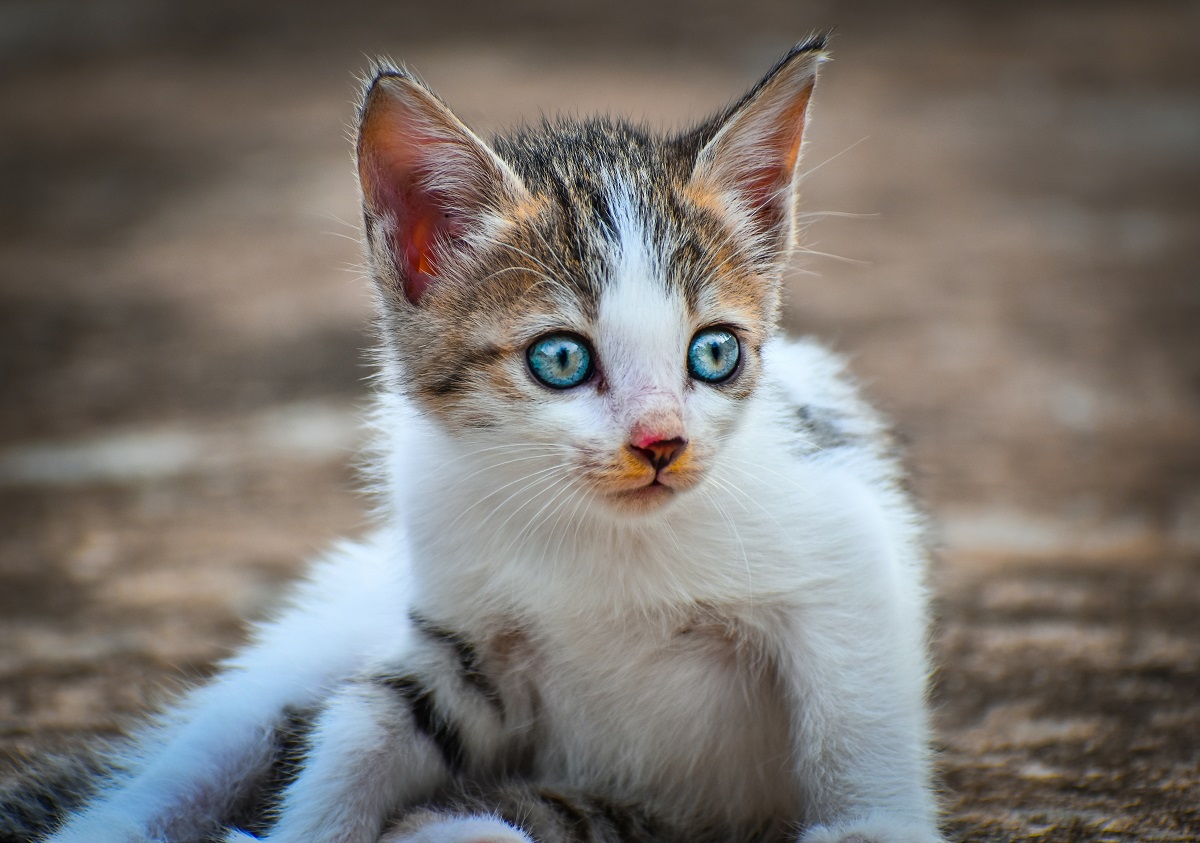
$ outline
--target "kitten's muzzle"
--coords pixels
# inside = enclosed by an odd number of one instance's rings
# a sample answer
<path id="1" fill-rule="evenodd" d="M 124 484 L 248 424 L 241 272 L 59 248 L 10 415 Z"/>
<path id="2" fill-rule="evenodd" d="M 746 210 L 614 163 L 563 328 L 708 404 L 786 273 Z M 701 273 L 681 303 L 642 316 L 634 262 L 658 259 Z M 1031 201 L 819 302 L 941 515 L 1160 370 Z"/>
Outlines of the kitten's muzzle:
<path id="1" fill-rule="evenodd" d="M 683 453 L 687 446 L 687 440 L 681 437 L 654 441 L 641 445 L 627 444 L 627 448 L 636 456 L 654 469 L 656 475 L 665 469 Z"/>

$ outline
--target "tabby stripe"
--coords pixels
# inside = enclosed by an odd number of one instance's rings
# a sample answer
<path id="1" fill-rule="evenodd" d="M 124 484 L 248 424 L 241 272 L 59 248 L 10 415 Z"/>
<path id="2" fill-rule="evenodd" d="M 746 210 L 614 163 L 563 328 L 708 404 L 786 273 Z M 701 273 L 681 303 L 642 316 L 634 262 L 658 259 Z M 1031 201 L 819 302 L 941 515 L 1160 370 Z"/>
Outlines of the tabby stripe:
<path id="1" fill-rule="evenodd" d="M 596 218 L 600 221 L 605 239 L 611 241 L 616 238 L 616 224 L 605 196 L 597 190 L 593 190 L 587 195 L 587 200 L 591 207 Z"/>
<path id="2" fill-rule="evenodd" d="M 485 367 L 503 356 L 504 351 L 495 345 L 482 348 L 471 349 L 450 362 L 449 371 L 430 386 L 428 391 L 434 395 L 443 397 L 460 392 L 468 387 L 471 374 Z"/>
<path id="3" fill-rule="evenodd" d="M 18 772 L 18 778 L 0 783 L 0 843 L 27 843 L 31 840 L 40 840 L 56 828 L 64 817 L 76 810 L 88 799 L 107 776 L 118 771 L 111 767 L 99 750 L 72 756 L 48 756 Z"/>
<path id="4" fill-rule="evenodd" d="M 632 809 L 627 806 L 622 806 L 600 799 L 596 799 L 596 808 L 616 833 L 616 838 L 624 843 L 636 843 L 636 841 L 652 840 L 656 835 L 651 834 L 646 827 L 646 823 L 639 813 L 635 816 Z"/>
<path id="5" fill-rule="evenodd" d="M 493 706 L 502 712 L 503 704 L 501 696 L 495 685 L 482 669 L 481 659 L 474 645 L 458 633 L 440 626 L 417 612 L 410 612 L 410 619 L 416 629 L 428 638 L 451 647 L 455 652 L 463 679 Z"/>
<path id="6" fill-rule="evenodd" d="M 441 378 L 432 384 L 428 390 L 433 396 L 444 397 L 462 391 L 467 385 L 464 377 L 465 367 L 455 365 L 447 376 Z"/>
<path id="7" fill-rule="evenodd" d="M 564 184 L 558 177 L 552 175 L 549 181 L 549 185 L 557 200 L 564 218 L 562 235 L 565 242 L 559 246 L 565 249 L 565 256 L 560 256 L 559 260 L 570 265 L 584 267 L 588 262 L 588 254 L 591 250 L 587 246 L 592 228 L 579 218 L 578 205 L 568 185 Z M 586 278 L 587 273 L 582 273 L 580 278 Z M 591 285 L 584 282 L 590 291 Z"/>
<path id="8" fill-rule="evenodd" d="M 585 843 L 593 838 L 593 823 L 590 815 L 570 801 L 567 797 L 552 791 L 540 790 L 537 795 L 542 803 L 559 815 L 565 825 L 565 830 L 570 834 L 571 838 Z"/>
<path id="9" fill-rule="evenodd" d="M 462 771 L 465 763 L 465 753 L 460 733 L 457 728 L 435 709 L 432 691 L 417 678 L 410 675 L 378 677 L 377 681 L 400 694 L 408 704 L 416 728 L 430 738 L 439 749 L 447 766 L 456 774 Z"/>
<path id="10" fill-rule="evenodd" d="M 227 822 L 231 825 L 252 834 L 263 835 L 269 831 L 282 805 L 284 793 L 300 775 L 307 759 L 310 739 L 320 708 L 299 708 L 288 706 L 283 711 L 283 719 L 274 727 L 272 738 L 274 746 L 271 765 L 263 779 L 256 784 L 252 799 L 237 808 Z M 223 836 L 213 840 L 224 840 Z"/>

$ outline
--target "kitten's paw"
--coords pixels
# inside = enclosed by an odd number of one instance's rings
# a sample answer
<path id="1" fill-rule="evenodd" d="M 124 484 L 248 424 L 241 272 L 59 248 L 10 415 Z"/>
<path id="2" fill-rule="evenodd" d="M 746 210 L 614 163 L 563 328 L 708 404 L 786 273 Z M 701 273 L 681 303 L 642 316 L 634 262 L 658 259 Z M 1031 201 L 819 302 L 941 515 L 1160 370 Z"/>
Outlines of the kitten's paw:
<path id="1" fill-rule="evenodd" d="M 923 825 L 915 825 L 906 821 L 891 822 L 884 818 L 872 818 L 864 821 L 828 826 L 817 826 L 809 829 L 800 837 L 800 843 L 943 843 L 943 839 L 936 829 Z"/>
<path id="2" fill-rule="evenodd" d="M 483 816 L 459 817 L 423 812 L 417 815 L 408 817 L 385 834 L 378 843 L 533 843 L 530 837 L 523 831 L 495 817 Z"/>

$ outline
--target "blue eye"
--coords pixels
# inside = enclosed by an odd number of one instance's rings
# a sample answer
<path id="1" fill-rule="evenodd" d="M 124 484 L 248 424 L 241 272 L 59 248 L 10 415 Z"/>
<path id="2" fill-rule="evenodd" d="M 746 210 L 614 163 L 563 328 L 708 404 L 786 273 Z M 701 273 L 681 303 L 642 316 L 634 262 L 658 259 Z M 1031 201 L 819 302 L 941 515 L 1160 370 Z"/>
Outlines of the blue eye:
<path id="1" fill-rule="evenodd" d="M 710 328 L 698 332 L 691 342 L 687 356 L 688 370 L 691 376 L 708 383 L 718 383 L 730 377 L 736 369 L 740 358 L 740 346 L 737 338 L 731 331 L 721 328 Z"/>
<path id="2" fill-rule="evenodd" d="M 569 334 L 553 334 L 537 340 L 528 348 L 526 355 L 529 368 L 533 375 L 544 384 L 555 389 L 567 389 L 578 385 L 589 379 L 593 368 L 591 351 L 582 338 Z"/>

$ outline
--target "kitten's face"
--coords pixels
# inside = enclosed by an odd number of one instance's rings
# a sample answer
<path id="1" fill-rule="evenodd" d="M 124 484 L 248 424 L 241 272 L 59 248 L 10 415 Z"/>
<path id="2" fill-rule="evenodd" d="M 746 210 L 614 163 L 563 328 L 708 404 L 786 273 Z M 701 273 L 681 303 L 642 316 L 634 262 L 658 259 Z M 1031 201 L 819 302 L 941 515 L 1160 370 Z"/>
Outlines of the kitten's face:
<path id="1" fill-rule="evenodd" d="M 468 448 L 521 444 L 525 453 L 499 447 L 494 463 L 520 458 L 503 475 L 519 475 L 561 464 L 572 483 L 620 512 L 651 512 L 698 484 L 759 380 L 761 347 L 772 329 L 777 297 L 774 281 L 756 275 L 727 248 L 729 233 L 680 191 L 673 198 L 675 218 L 645 221 L 660 210 L 635 206 L 628 195 L 604 202 L 614 226 L 604 227 L 598 216 L 573 214 L 540 196 L 540 210 L 521 223 L 498 232 L 480 274 L 491 277 L 483 290 L 476 282 L 444 284 L 426 293 L 419 320 L 396 320 L 389 329 L 409 376 L 409 391 Z"/>
<path id="2" fill-rule="evenodd" d="M 776 328 L 780 266 L 790 243 L 796 152 L 817 55 L 805 71 L 783 63 L 728 115 L 683 137 L 663 139 L 618 122 L 567 122 L 497 140 L 493 152 L 422 88 L 403 76 L 378 77 L 365 102 L 359 157 L 372 262 L 384 298 L 383 331 L 404 389 L 452 436 L 467 458 L 521 495 L 579 493 L 621 516 L 657 512 L 702 483 L 760 380 L 762 346 Z"/>

